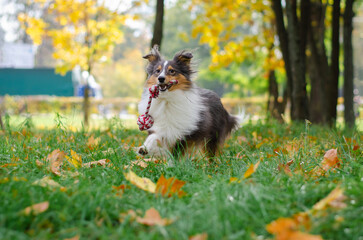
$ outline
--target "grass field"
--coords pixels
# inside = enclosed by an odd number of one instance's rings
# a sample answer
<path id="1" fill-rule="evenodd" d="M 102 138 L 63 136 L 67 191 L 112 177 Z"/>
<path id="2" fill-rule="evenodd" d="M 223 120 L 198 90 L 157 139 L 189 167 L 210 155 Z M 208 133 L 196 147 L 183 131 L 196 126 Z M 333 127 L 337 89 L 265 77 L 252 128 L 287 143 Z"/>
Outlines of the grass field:
<path id="1" fill-rule="evenodd" d="M 125 128 L 116 119 L 105 121 L 103 130 L 75 131 L 60 116 L 54 120 L 56 129 L 36 129 L 30 118 L 21 124 L 12 124 L 6 132 L 0 133 L 0 239 L 187 239 L 198 234 L 198 239 L 363 239 L 363 178 L 362 133 L 355 131 L 331 130 L 307 124 L 295 125 L 283 125 L 275 123 L 261 123 L 247 124 L 232 136 L 225 146 L 223 154 L 212 162 L 202 159 L 170 159 L 166 164 L 162 161 L 153 161 L 131 167 L 131 162 L 142 159 L 134 153 L 133 147 L 140 145 L 147 136 L 139 131 Z M 131 171 L 156 183 L 162 175 L 169 179 L 173 177 L 186 183 L 180 188 L 186 194 L 180 197 L 170 189 L 169 194 L 153 193 L 139 188 L 124 176 Z M 57 148 L 71 158 L 65 158 L 58 172 L 45 159 Z M 327 169 L 322 162 L 325 153 L 331 149 L 337 149 L 339 164 Z M 164 220 L 155 225 L 155 217 L 149 222 L 145 221 L 145 211 L 154 207 Z M 103 159 L 110 160 L 105 166 L 88 167 L 81 164 Z M 81 159 L 71 155 L 72 149 Z M 44 203 L 40 209 L 35 204 Z M 335 189 L 337 194 L 328 196 Z"/>

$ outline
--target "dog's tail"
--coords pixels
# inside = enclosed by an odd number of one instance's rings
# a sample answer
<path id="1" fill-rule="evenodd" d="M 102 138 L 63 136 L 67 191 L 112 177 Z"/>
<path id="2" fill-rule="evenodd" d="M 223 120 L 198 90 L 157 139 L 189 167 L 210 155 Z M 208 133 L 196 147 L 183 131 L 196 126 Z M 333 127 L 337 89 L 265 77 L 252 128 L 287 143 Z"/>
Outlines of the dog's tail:
<path id="1" fill-rule="evenodd" d="M 238 115 L 230 115 L 231 120 L 234 121 L 235 125 L 234 123 L 233 131 L 235 131 L 239 129 L 241 127 L 248 121 L 249 117 L 250 116 L 245 113 L 245 109 L 243 109 L 239 111 Z"/>

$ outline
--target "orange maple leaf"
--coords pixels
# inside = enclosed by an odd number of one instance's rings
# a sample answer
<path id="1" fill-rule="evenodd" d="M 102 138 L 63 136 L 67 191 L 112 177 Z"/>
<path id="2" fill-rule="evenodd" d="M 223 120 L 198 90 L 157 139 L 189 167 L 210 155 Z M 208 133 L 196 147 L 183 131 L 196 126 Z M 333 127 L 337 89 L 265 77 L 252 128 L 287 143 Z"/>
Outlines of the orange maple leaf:
<path id="1" fill-rule="evenodd" d="M 266 226 L 266 230 L 270 233 L 274 235 L 275 235 L 277 240 L 292 240 L 290 239 L 299 240 L 322 240 L 321 236 L 316 235 L 312 235 L 307 233 L 302 232 L 298 230 L 301 225 L 305 225 L 308 224 L 304 221 L 308 221 L 310 220 L 305 218 L 307 215 L 303 217 L 306 219 L 301 222 L 300 223 L 301 219 L 299 219 L 301 214 L 297 214 L 292 218 L 279 218 Z"/>
<path id="2" fill-rule="evenodd" d="M 170 224 L 174 221 L 173 220 L 165 218 L 161 218 L 161 217 L 158 211 L 154 208 L 151 208 L 145 212 L 145 216 L 143 218 L 139 217 L 136 218 L 136 221 L 139 223 L 150 226 L 158 225 L 161 226 L 165 226 Z"/>
<path id="3" fill-rule="evenodd" d="M 186 195 L 186 193 L 182 190 L 180 189 L 185 185 L 185 181 L 179 180 L 173 177 L 166 179 L 162 174 L 161 176 L 157 182 L 156 185 L 156 193 L 160 193 L 163 197 L 164 196 L 170 197 L 175 194 L 179 197 Z"/>

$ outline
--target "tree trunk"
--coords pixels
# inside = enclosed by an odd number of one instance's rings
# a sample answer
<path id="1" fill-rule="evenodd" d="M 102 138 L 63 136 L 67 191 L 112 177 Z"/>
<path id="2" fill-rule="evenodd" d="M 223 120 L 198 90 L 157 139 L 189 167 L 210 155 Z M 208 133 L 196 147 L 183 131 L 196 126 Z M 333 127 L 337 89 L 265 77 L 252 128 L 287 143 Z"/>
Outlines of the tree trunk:
<path id="1" fill-rule="evenodd" d="M 325 84 L 329 75 L 329 68 L 326 53 L 324 41 L 324 36 L 325 28 L 324 24 L 325 18 L 325 12 L 326 6 L 319 2 L 313 2 L 311 5 L 311 18 L 309 31 L 308 35 L 309 41 L 309 48 L 311 53 L 308 60 L 308 73 L 309 71 L 311 89 L 310 94 L 310 103 L 309 107 L 310 121 L 314 123 L 322 124 L 326 123 L 325 96 L 325 89 L 324 91 Z M 313 25 L 312 22 L 317 23 Z"/>
<path id="2" fill-rule="evenodd" d="M 154 25 L 153 36 L 151 43 L 151 47 L 155 46 L 153 45 L 158 45 L 159 47 L 159 49 L 161 49 L 161 45 L 163 34 L 163 25 L 164 7 L 164 0 L 157 0 L 156 9 L 155 21 Z"/>
<path id="3" fill-rule="evenodd" d="M 352 37 L 353 25 L 352 21 L 354 13 L 353 10 L 353 6 L 354 0 L 346 0 L 346 3 L 344 15 L 344 28 L 343 32 L 344 36 L 344 91 L 344 117 L 346 126 L 350 127 L 354 127 L 355 123 L 355 120 L 353 104 L 353 99 L 354 95 L 353 91 L 354 85 L 353 87 L 354 80 L 353 75 L 354 73 L 353 58 Z"/>
<path id="4" fill-rule="evenodd" d="M 338 92 L 339 68 L 339 34 L 340 28 L 339 30 L 340 6 L 340 0 L 334 0 L 333 7 L 332 33 L 332 52 L 331 57 L 330 76 L 326 85 L 325 84 L 326 94 L 326 100 L 327 120 L 330 126 L 335 126 L 335 123 L 337 115 L 336 106 L 337 106 Z"/>
<path id="5" fill-rule="evenodd" d="M 286 88 L 286 100 L 284 96 L 284 102 L 290 101 L 291 103 L 291 107 L 290 112 L 292 115 L 293 109 L 293 105 L 291 97 L 292 93 L 292 71 L 290 58 L 288 44 L 288 37 L 284 22 L 284 18 L 283 13 L 281 2 L 280 0 L 272 0 L 272 7 L 274 12 L 276 24 L 277 34 L 279 38 L 281 52 L 282 52 L 283 57 L 285 64 L 285 68 L 287 81 Z"/>
<path id="6" fill-rule="evenodd" d="M 90 88 L 89 86 L 88 79 L 87 77 L 87 82 L 84 89 L 84 97 L 83 104 L 84 120 L 84 125 L 87 127 L 89 124 L 89 108 L 90 104 L 89 93 Z"/>
<path id="7" fill-rule="evenodd" d="M 279 100 L 278 85 L 276 80 L 275 71 L 273 70 L 272 69 L 269 73 L 269 92 L 268 107 L 268 111 L 272 117 L 280 121 L 281 123 L 283 120 L 281 114 L 283 113 L 284 109 L 285 106 L 282 107 L 283 102 L 280 102 Z"/>
<path id="8" fill-rule="evenodd" d="M 286 13 L 288 21 L 288 28 L 289 50 L 292 68 L 292 101 L 294 108 L 292 114 L 292 120 L 302 121 L 308 118 L 308 103 L 307 99 L 306 86 L 305 67 L 304 58 L 300 57 L 306 52 L 302 52 L 302 47 L 300 40 L 301 33 L 299 28 L 299 24 L 296 11 L 297 9 L 297 5 L 296 0 L 286 0 Z M 306 32 L 305 35 L 306 38 Z"/>

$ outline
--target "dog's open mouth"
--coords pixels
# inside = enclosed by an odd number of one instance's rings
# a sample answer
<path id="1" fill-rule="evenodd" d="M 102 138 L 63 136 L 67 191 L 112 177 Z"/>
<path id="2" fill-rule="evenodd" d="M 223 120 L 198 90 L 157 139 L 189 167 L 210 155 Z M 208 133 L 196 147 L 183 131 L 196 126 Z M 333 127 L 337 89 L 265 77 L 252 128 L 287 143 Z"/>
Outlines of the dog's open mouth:
<path id="1" fill-rule="evenodd" d="M 163 92 L 169 89 L 171 87 L 166 84 L 159 84 L 159 90 Z"/>

